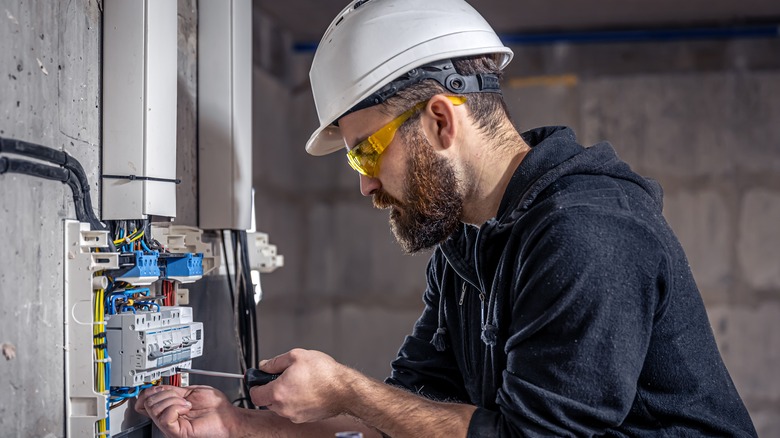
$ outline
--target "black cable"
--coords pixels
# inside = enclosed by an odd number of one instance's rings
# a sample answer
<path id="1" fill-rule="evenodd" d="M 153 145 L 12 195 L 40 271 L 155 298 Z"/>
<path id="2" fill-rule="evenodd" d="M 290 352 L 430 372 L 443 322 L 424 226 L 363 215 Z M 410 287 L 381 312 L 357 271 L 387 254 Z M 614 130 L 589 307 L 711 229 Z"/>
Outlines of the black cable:
<path id="1" fill-rule="evenodd" d="M 243 369 L 256 366 L 251 363 L 247 364 L 245 350 L 245 320 L 242 316 L 244 312 L 243 300 L 239 284 L 234 285 L 234 279 L 230 272 L 226 242 L 227 239 L 225 229 L 221 233 L 222 248 L 225 260 L 224 261 L 228 285 L 231 301 L 231 308 L 234 312 L 237 335 L 237 347 L 242 354 L 240 356 L 244 364 L 240 364 Z M 249 389 L 245 382 L 242 382 L 240 392 L 244 396 L 237 400 L 242 407 L 251 409 L 255 408 L 248 396 Z M 235 251 L 236 245 L 232 232 L 230 234 L 234 251 L 233 258 L 236 268 L 238 268 L 238 262 Z"/>
<path id="2" fill-rule="evenodd" d="M 10 158 L 6 157 L 0 157 L 0 174 L 9 173 L 15 173 L 24 174 L 67 184 L 73 193 L 74 203 L 77 219 L 82 222 L 90 222 L 88 215 L 84 208 L 82 187 L 72 171 L 68 169 L 50 166 L 30 161 Z"/>
<path id="3" fill-rule="evenodd" d="M 235 301 L 234 290 L 232 280 L 230 273 L 229 264 L 227 258 L 227 250 L 225 240 L 225 235 L 223 230 L 221 238 L 223 253 L 225 258 L 224 262 L 226 271 L 226 276 L 227 278 L 231 301 L 231 309 L 235 309 Z"/>
<path id="4" fill-rule="evenodd" d="M 229 279 L 233 279 L 231 294 L 232 303 L 236 312 L 236 330 L 241 353 L 242 366 L 246 368 L 257 366 L 258 358 L 257 325 L 256 307 L 254 300 L 254 290 L 252 282 L 248 254 L 247 236 L 245 231 L 231 231 L 230 235 L 233 252 L 233 260 L 235 268 L 234 276 L 227 272 Z M 241 404 L 247 408 L 256 408 L 249 399 L 241 399 Z M 223 231 L 223 249 L 227 255 L 225 243 L 226 238 Z M 248 388 L 243 386 L 243 393 L 248 395 Z"/>
<path id="5" fill-rule="evenodd" d="M 245 290 L 248 306 L 249 326 L 251 354 L 249 359 L 253 365 L 258 361 L 258 356 L 259 350 L 257 334 L 257 319 L 256 304 L 254 298 L 254 287 L 251 276 L 251 267 L 249 261 L 248 239 L 246 231 L 239 231 L 239 239 L 241 243 L 241 259 L 243 267 L 242 272 L 245 285 Z"/>
<path id="6" fill-rule="evenodd" d="M 100 221 L 95 214 L 92 207 L 89 182 L 85 172 L 80 162 L 65 152 L 44 146 L 16 139 L 12 139 L 0 137 L 0 152 L 16 154 L 34 158 L 50 162 L 59 165 L 72 172 L 72 173 L 78 181 L 81 195 L 79 197 L 88 220 L 79 219 L 80 221 L 89 222 L 93 229 L 103 230 L 107 229 Z"/>

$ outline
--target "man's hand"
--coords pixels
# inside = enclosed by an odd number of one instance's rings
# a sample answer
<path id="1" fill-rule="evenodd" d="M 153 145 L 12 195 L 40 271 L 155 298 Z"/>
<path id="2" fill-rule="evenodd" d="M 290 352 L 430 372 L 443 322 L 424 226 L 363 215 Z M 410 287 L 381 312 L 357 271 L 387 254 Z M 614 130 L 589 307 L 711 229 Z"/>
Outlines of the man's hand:
<path id="1" fill-rule="evenodd" d="M 205 386 L 175 387 L 160 385 L 145 390 L 139 395 L 135 408 L 139 413 L 149 416 L 157 426 L 167 437 L 186 438 L 206 437 L 211 438 L 230 437 L 232 428 L 238 420 L 236 410 L 222 393 L 213 388 Z"/>
<path id="2" fill-rule="evenodd" d="M 296 349 L 259 364 L 261 370 L 270 373 L 282 373 L 276 380 L 266 385 L 252 388 L 250 392 L 253 403 L 259 406 L 263 406 L 294 423 L 312 422 L 336 416 L 345 412 L 344 395 L 350 384 L 350 369 L 338 363 L 324 352 Z"/>

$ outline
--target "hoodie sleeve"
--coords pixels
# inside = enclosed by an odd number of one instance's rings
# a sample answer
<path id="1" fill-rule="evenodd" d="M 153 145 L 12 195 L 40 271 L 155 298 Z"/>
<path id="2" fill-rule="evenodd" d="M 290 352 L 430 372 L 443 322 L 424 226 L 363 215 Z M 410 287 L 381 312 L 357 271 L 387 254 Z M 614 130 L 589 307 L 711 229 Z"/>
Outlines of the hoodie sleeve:
<path id="1" fill-rule="evenodd" d="M 620 425 L 629 413 L 637 393 L 636 387 L 648 348 L 655 318 L 659 317 L 668 262 L 662 244 L 637 220 L 621 213 L 605 213 L 594 207 L 570 207 L 555 212 L 542 224 L 525 236 L 514 265 L 512 289 L 501 291 L 512 299 L 511 315 L 497 315 L 497 323 L 504 338 L 507 364 L 497 396 L 498 412 L 480 408 L 475 412 L 470 425 L 468 437 L 569 436 L 594 436 Z"/>
<path id="2" fill-rule="evenodd" d="M 392 364 L 392 373 L 385 383 L 404 388 L 430 399 L 441 401 L 463 402 L 468 400 L 461 375 L 450 348 L 440 352 L 432 345 L 431 340 L 438 327 L 438 311 L 440 300 L 440 294 L 438 277 L 444 265 L 444 258 L 438 249 L 430 259 L 427 270 L 427 287 L 423 298 L 424 308 L 422 314 L 415 324 L 412 334 L 406 337 L 397 357 Z"/>

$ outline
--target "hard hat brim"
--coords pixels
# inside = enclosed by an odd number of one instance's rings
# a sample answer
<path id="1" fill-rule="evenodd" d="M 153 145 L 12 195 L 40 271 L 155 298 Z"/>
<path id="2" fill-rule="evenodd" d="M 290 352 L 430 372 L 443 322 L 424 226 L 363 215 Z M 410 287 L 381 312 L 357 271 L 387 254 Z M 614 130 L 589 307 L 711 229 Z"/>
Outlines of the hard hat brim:
<path id="1" fill-rule="evenodd" d="M 346 146 L 339 126 L 329 125 L 317 129 L 311 136 L 306 145 L 306 150 L 310 155 L 317 156 L 323 156 L 346 148 Z"/>

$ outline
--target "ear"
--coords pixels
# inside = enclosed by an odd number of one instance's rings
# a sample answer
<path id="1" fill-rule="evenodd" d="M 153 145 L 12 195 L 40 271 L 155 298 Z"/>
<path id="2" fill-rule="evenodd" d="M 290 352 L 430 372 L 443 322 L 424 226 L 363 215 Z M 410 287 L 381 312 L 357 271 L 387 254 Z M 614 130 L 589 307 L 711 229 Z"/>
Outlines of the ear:
<path id="1" fill-rule="evenodd" d="M 439 94 L 432 97 L 429 101 L 424 110 L 424 116 L 421 120 L 422 126 L 424 133 L 434 149 L 434 151 L 445 151 L 450 150 L 455 143 L 456 137 L 460 128 L 459 120 L 456 106 L 444 95 Z"/>

